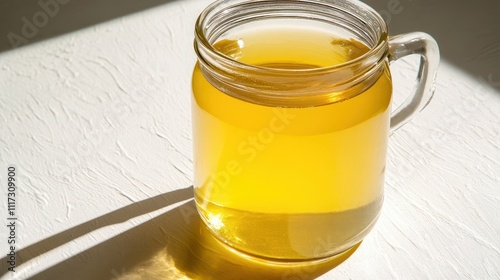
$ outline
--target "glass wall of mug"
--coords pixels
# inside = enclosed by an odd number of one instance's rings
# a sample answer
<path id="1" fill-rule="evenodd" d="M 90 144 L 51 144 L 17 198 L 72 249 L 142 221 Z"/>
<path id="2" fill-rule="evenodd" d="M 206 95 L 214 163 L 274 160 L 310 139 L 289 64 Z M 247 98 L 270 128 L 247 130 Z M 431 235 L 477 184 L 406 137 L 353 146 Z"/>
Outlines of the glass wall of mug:
<path id="1" fill-rule="evenodd" d="M 269 260 L 290 262 L 321 260 L 343 252 L 361 241 L 374 225 L 382 207 L 385 165 L 388 141 L 391 128 L 391 110 L 392 84 L 389 66 L 391 58 L 419 52 L 413 48 L 407 52 L 397 44 L 392 51 L 385 23 L 377 13 L 361 2 L 340 0 L 264 1 L 232 0 L 215 2 L 201 14 L 196 24 L 195 48 L 198 58 L 193 74 L 193 102 L 194 178 L 195 198 L 200 215 L 213 234 L 229 246 L 246 254 Z M 416 104 L 414 97 L 393 117 L 399 117 L 398 126 L 423 107 L 431 94 L 429 81 L 421 79 L 415 95 L 421 97 Z M 420 70 L 425 78 L 433 70 L 424 59 Z M 428 43 L 433 41 L 430 37 L 422 39 Z"/>

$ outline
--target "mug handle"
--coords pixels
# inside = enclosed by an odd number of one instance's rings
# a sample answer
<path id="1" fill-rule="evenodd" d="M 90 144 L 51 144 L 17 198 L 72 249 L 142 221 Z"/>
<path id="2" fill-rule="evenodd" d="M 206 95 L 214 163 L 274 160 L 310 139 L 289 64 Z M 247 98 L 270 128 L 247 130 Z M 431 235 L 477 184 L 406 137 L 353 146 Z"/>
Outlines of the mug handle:
<path id="1" fill-rule="evenodd" d="M 390 63 L 408 55 L 417 54 L 421 57 L 414 93 L 407 98 L 401 105 L 392 112 L 391 117 L 390 130 L 392 134 L 409 121 L 418 113 L 426 107 L 432 99 L 435 89 L 435 83 L 440 57 L 439 48 L 435 40 L 428 34 L 421 32 L 415 32 L 393 36 L 389 38 L 389 52 L 388 57 Z"/>

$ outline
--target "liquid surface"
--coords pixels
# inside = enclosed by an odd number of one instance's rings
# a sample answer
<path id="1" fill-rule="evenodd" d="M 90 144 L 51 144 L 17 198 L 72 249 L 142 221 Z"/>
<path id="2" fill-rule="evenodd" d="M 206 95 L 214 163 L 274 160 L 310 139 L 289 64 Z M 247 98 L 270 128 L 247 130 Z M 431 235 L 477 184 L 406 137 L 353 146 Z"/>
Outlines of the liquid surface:
<path id="1" fill-rule="evenodd" d="M 193 72 L 193 119 L 195 171 L 195 198 L 202 217 L 212 231 L 222 240 L 241 251 L 272 259 L 297 260 L 320 258 L 338 253 L 359 242 L 376 219 L 381 206 L 389 121 L 389 107 L 392 91 L 390 77 L 387 69 L 369 89 L 353 98 L 340 102 L 314 107 L 301 106 L 282 108 L 254 104 L 237 99 L 217 89 L 206 80 L 198 65 Z M 215 46 L 218 50 L 235 59 L 248 64 L 279 68 L 300 69 L 331 66 L 356 58 L 369 50 L 366 46 L 353 40 L 343 40 L 321 31 L 272 30 L 258 33 L 241 34 L 240 38 L 220 40 Z"/>

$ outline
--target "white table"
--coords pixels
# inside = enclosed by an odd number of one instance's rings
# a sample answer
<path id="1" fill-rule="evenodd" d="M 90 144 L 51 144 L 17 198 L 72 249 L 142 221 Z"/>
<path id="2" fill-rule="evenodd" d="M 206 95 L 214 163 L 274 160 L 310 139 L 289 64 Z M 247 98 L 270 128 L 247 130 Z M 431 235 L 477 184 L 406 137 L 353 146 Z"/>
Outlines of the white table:
<path id="1" fill-rule="evenodd" d="M 272 270 L 237 259 L 218 255 L 222 250 L 201 228 L 192 203 L 192 143 L 190 121 L 190 76 L 196 58 L 192 48 L 194 19 L 209 1 L 194 0 L 172 1 L 145 1 L 143 6 L 133 2 L 108 0 L 61 4 L 57 13 L 19 48 L 10 49 L 5 32 L 21 33 L 23 14 L 29 20 L 41 8 L 35 4 L 12 4 L 0 13 L 2 22 L 0 51 L 0 228 L 1 276 L 8 279 L 159 279 L 308 279 L 500 279 L 500 39 L 497 1 L 470 1 L 392 0 L 373 4 L 390 22 L 392 34 L 414 30 L 427 31 L 437 38 L 442 47 L 442 60 L 435 97 L 425 111 L 391 137 L 386 179 L 386 197 L 383 212 L 375 228 L 352 256 L 336 267 L 334 262 L 320 267 Z M 16 167 L 15 249 L 16 253 L 16 272 L 9 272 L 5 256 L 10 253 L 7 200 L 9 165 Z M 409 90 L 414 78 L 414 60 L 408 59 L 392 66 L 397 94 Z"/>

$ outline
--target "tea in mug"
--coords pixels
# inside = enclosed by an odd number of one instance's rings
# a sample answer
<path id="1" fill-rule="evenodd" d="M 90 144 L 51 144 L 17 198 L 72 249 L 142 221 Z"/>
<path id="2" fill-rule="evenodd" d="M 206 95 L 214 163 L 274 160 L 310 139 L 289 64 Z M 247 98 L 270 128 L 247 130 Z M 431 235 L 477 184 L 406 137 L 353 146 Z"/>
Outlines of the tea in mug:
<path id="1" fill-rule="evenodd" d="M 265 100 L 250 103 L 234 97 L 223 88 L 216 87 L 208 82 L 197 63 L 193 76 L 193 130 L 196 141 L 194 149 L 195 167 L 195 199 L 202 218 L 219 239 L 232 247 L 248 254 L 278 260 L 300 260 L 321 258 L 342 252 L 352 246 L 371 229 L 379 214 L 383 197 L 383 187 L 392 87 L 387 62 L 384 69 L 371 85 L 365 85 L 367 89 L 346 99 L 334 101 L 325 96 L 324 102 L 316 106 L 304 105 L 299 101 L 285 107 L 267 104 Z M 369 47 L 354 39 L 344 39 L 322 30 L 290 28 L 278 28 L 264 31 L 247 31 L 234 38 L 221 39 L 213 45 L 221 53 L 245 64 L 278 69 L 292 69 L 297 72 L 338 65 L 357 58 L 369 51 Z M 282 79 L 282 86 L 289 85 L 289 81 Z M 284 90 L 277 85 L 275 91 Z"/>

